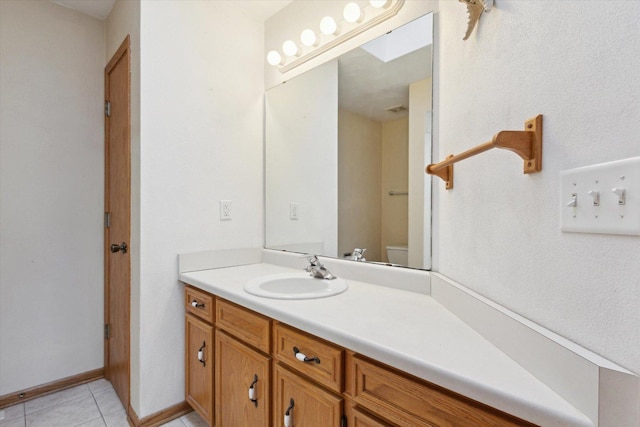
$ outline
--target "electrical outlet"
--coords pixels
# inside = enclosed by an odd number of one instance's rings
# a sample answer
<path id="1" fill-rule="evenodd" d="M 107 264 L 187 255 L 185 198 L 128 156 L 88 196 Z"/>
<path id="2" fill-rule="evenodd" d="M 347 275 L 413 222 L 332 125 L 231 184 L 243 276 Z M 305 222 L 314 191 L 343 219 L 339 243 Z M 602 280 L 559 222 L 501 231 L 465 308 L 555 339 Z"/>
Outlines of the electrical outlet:
<path id="1" fill-rule="evenodd" d="M 299 203 L 297 202 L 291 202 L 290 205 L 290 220 L 298 220 L 299 216 Z"/>
<path id="2" fill-rule="evenodd" d="M 231 200 L 220 200 L 220 220 L 231 220 L 232 218 L 232 209 L 231 211 L 232 204 Z"/>

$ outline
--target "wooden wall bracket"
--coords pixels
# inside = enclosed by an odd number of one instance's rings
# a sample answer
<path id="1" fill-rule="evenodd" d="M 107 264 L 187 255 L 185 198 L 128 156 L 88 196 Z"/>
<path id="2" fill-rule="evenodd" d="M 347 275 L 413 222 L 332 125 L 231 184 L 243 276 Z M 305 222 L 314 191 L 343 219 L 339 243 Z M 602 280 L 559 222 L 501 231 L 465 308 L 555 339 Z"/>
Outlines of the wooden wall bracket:
<path id="1" fill-rule="evenodd" d="M 453 164 L 460 161 L 476 155 L 494 148 L 506 149 L 512 151 L 521 157 L 524 161 L 524 166 L 523 170 L 525 174 L 539 172 L 542 168 L 542 114 L 525 121 L 525 131 L 502 131 L 497 133 L 491 141 L 484 143 L 457 155 L 450 155 L 444 160 L 438 163 L 428 165 L 425 170 L 429 174 L 438 176 L 445 181 L 445 188 L 448 190 L 453 188 Z"/>

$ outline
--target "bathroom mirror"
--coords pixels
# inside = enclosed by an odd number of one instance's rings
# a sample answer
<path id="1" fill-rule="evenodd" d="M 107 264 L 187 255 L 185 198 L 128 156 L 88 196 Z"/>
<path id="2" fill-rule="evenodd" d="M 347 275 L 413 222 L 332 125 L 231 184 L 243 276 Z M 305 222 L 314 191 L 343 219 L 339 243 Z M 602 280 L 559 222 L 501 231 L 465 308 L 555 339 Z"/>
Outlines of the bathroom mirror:
<path id="1" fill-rule="evenodd" d="M 267 91 L 265 98 L 265 248 L 351 259 L 355 248 L 365 248 L 365 261 L 419 268 L 431 268 L 431 178 L 424 173 L 424 165 L 431 163 L 432 58 L 433 16 L 428 14 Z"/>

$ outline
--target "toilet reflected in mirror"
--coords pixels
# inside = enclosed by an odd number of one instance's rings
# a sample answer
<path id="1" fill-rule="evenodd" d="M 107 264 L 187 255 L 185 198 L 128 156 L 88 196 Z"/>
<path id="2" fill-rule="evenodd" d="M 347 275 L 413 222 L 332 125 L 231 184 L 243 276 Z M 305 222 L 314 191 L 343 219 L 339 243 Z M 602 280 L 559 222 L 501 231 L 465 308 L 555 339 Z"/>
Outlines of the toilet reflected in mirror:
<path id="1" fill-rule="evenodd" d="M 408 245 L 387 245 L 386 248 L 387 257 L 389 263 L 394 264 L 406 266 L 408 263 Z"/>

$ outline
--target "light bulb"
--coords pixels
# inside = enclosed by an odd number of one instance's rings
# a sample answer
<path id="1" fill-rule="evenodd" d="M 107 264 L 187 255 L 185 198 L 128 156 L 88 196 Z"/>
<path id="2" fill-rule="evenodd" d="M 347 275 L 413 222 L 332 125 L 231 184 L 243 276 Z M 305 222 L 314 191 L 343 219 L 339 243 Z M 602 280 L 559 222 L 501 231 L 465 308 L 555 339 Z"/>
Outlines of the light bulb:
<path id="1" fill-rule="evenodd" d="M 305 29 L 301 34 L 300 38 L 303 45 L 310 47 L 311 46 L 315 46 L 317 41 L 317 38 L 315 32 L 310 29 Z"/>
<path id="2" fill-rule="evenodd" d="M 273 50 L 269 52 L 267 56 L 267 60 L 269 64 L 274 66 L 278 65 L 282 65 L 282 58 L 278 51 Z"/>
<path id="3" fill-rule="evenodd" d="M 338 27 L 335 20 L 331 17 L 329 16 L 325 16 L 320 22 L 320 29 L 323 34 L 328 35 L 334 35 L 338 33 Z"/>
<path id="4" fill-rule="evenodd" d="M 298 46 L 292 41 L 288 40 L 283 43 L 282 49 L 286 56 L 297 56 L 299 52 Z"/>
<path id="5" fill-rule="evenodd" d="M 344 18 L 347 22 L 352 23 L 359 22 L 362 16 L 360 8 L 356 3 L 352 2 L 346 5 L 343 11 Z"/>
<path id="6" fill-rule="evenodd" d="M 390 2 L 388 1 L 390 0 L 370 0 L 370 3 L 373 8 L 382 8 L 387 7 Z"/>

